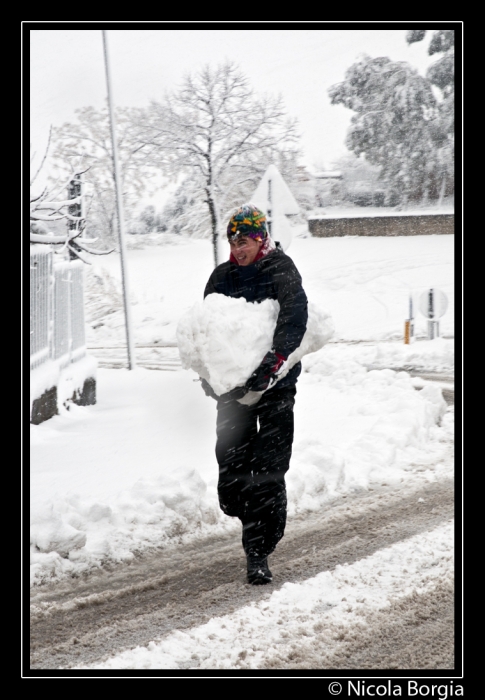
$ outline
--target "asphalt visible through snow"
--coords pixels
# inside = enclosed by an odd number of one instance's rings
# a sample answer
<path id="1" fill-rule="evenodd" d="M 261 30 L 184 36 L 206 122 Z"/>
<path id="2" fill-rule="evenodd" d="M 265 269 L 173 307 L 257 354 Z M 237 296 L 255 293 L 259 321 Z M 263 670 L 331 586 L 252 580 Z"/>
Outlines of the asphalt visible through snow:
<path id="1" fill-rule="evenodd" d="M 31 593 L 31 669 L 63 669 L 100 662 L 124 650 L 148 643 L 173 631 L 201 625 L 212 618 L 230 613 L 252 602 L 265 600 L 286 582 L 300 583 L 322 571 L 331 571 L 339 564 L 350 564 L 393 544 L 432 529 L 454 517 L 454 489 L 452 479 L 430 483 L 424 478 L 422 484 L 395 488 L 383 486 L 341 499 L 322 513 L 289 519 L 285 536 L 270 559 L 274 580 L 270 586 L 256 587 L 246 584 L 244 558 L 239 535 L 219 536 L 189 545 L 147 553 L 126 564 L 107 567 L 98 573 L 75 580 L 34 588 Z M 454 668 L 454 601 L 451 586 L 444 582 L 430 595 L 411 595 L 392 605 L 386 612 L 369 615 L 365 633 L 340 641 L 338 654 L 329 657 L 328 646 L 299 644 L 298 653 L 287 658 L 267 659 L 261 669 L 325 669 Z"/>

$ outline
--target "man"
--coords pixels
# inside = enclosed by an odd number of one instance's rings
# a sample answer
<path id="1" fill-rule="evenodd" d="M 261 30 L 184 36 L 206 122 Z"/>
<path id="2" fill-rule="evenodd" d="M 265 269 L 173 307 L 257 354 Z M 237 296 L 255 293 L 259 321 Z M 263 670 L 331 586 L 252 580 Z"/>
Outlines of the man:
<path id="1" fill-rule="evenodd" d="M 204 392 L 217 400 L 217 432 L 216 455 L 219 467 L 218 493 L 220 506 L 225 514 L 241 519 L 243 529 L 242 540 L 247 559 L 247 577 L 250 584 L 266 584 L 272 581 L 267 559 L 283 536 L 286 522 L 287 501 L 284 475 L 289 467 L 293 438 L 293 412 L 297 379 L 301 371 L 301 363 L 296 364 L 278 383 L 278 377 L 286 367 L 286 359 L 301 344 L 307 325 L 307 298 L 302 286 L 301 277 L 292 260 L 283 251 L 279 243 L 274 243 L 268 233 L 265 215 L 251 203 L 239 208 L 231 218 L 227 230 L 230 247 L 230 259 L 214 268 L 203 294 L 218 293 L 252 302 L 260 302 L 268 298 L 278 300 L 280 308 L 271 348 L 244 386 L 218 397 L 205 379 L 201 379 Z M 246 405 L 239 402 L 249 391 L 264 392 L 256 405 Z"/>

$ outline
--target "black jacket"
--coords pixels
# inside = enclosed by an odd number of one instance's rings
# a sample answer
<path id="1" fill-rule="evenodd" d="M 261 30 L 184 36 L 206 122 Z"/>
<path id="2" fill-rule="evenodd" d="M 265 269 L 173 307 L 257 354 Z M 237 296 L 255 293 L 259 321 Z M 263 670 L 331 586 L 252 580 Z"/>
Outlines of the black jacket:
<path id="1" fill-rule="evenodd" d="M 236 298 L 243 298 L 250 302 L 260 302 L 266 299 L 274 299 L 279 302 L 280 308 L 273 339 L 273 349 L 287 357 L 300 345 L 306 330 L 308 315 L 307 298 L 302 285 L 302 279 L 291 258 L 284 253 L 278 242 L 276 249 L 254 263 L 243 267 L 228 261 L 217 266 L 211 275 L 204 291 L 204 298 L 210 293 L 217 293 Z M 301 371 L 301 364 L 299 361 L 275 387 L 282 388 L 295 383 Z"/>

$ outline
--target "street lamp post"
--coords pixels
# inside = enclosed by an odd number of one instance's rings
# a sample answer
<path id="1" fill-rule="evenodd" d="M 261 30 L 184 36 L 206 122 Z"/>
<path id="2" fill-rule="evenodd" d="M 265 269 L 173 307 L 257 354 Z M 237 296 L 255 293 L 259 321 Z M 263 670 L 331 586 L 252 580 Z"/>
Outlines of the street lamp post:
<path id="1" fill-rule="evenodd" d="M 113 171 L 115 184 L 118 228 L 120 252 L 124 306 L 128 364 L 129 369 L 135 369 L 135 357 L 131 329 L 131 319 L 129 301 L 129 290 L 126 263 L 125 237 L 121 182 L 119 168 L 114 113 L 112 99 L 112 92 L 106 30 L 102 30 L 107 86 L 109 113 L 112 145 Z"/>

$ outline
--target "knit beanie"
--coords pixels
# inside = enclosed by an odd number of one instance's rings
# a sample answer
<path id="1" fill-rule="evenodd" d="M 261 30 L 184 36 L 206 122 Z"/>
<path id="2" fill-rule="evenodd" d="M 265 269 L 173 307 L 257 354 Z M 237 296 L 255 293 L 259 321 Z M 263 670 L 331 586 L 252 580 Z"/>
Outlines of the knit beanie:
<path id="1" fill-rule="evenodd" d="M 266 218 L 265 214 L 253 205 L 249 203 L 243 205 L 237 209 L 231 217 L 227 229 L 227 236 L 229 240 L 233 240 L 241 236 L 246 236 L 262 242 L 268 236 Z"/>

